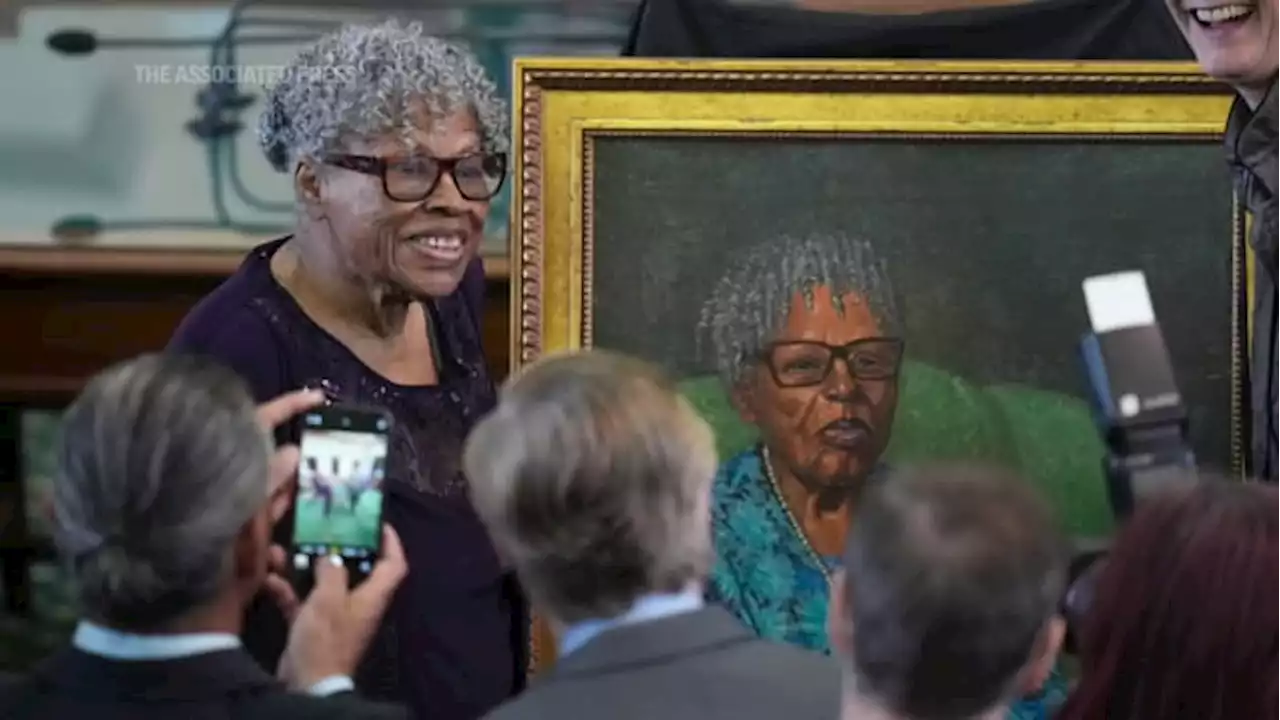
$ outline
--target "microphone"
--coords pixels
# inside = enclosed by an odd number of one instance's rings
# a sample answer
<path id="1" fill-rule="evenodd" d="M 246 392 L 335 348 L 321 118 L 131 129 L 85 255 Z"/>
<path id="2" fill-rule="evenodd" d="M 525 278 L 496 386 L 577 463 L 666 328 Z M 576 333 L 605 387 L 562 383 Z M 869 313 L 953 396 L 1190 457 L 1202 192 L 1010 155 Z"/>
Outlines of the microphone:
<path id="1" fill-rule="evenodd" d="M 227 40 L 221 36 L 210 38 L 104 38 L 89 30 L 79 29 L 64 29 L 52 33 L 46 37 L 45 45 L 55 53 L 67 56 L 83 56 L 110 49 L 167 49 L 206 48 L 217 43 L 222 46 Z M 476 38 L 489 42 L 554 40 L 561 43 L 588 44 L 612 43 L 618 39 L 617 34 L 608 32 L 581 32 L 568 35 L 558 31 L 536 31 L 518 28 L 510 29 L 494 28 L 469 34 L 454 32 L 436 33 L 439 37 L 464 40 Z M 319 21 L 255 19 L 239 20 L 239 26 L 259 25 L 292 26 L 296 28 L 313 28 L 313 33 L 290 35 L 245 35 L 235 38 L 235 44 L 242 45 L 302 44 L 314 41 L 320 33 L 339 27 L 339 23 Z"/>
<path id="2" fill-rule="evenodd" d="M 116 49 L 164 49 L 207 48 L 214 42 L 214 38 L 102 38 L 92 31 L 81 29 L 64 29 L 52 33 L 46 37 L 46 46 L 56 53 L 68 56 L 82 56 L 92 54 L 99 50 Z M 307 43 L 315 40 L 317 33 L 287 35 L 251 35 L 238 38 L 236 43 L 274 45 Z"/>
<path id="3" fill-rule="evenodd" d="M 81 244 L 89 242 L 95 238 L 102 232 L 103 224 L 100 218 L 92 215 L 74 215 L 61 218 L 53 226 L 51 232 L 57 242 L 71 244 Z"/>
<path id="4" fill-rule="evenodd" d="M 169 218 L 155 218 L 105 221 L 96 215 L 88 214 L 78 214 L 63 217 L 56 221 L 50 231 L 56 242 L 71 245 L 86 245 L 105 233 L 134 231 L 191 230 L 224 231 L 257 236 L 279 235 L 288 231 L 287 225 L 283 224 L 233 222 L 216 220 Z"/>
<path id="5" fill-rule="evenodd" d="M 94 53 L 98 46 L 98 40 L 96 35 L 90 31 L 75 29 L 69 29 L 51 33 L 46 40 L 46 45 L 55 52 L 65 55 L 85 55 Z"/>

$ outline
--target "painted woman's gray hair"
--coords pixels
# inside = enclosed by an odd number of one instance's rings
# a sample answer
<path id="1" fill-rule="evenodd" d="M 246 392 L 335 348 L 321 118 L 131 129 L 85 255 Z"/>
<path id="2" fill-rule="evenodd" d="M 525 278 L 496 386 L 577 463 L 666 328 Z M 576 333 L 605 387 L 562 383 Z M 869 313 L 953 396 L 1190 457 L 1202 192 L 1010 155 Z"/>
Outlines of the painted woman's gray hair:
<path id="1" fill-rule="evenodd" d="M 803 294 L 812 306 L 815 287 L 826 286 L 838 304 L 847 294 L 854 294 L 867 303 L 885 335 L 900 336 L 902 331 L 899 310 L 901 303 L 892 286 L 885 262 L 877 258 L 871 243 L 840 234 L 813 234 L 800 238 L 782 236 L 747 249 L 719 280 L 702 308 L 698 331 L 698 351 L 702 362 L 712 362 L 726 386 L 736 385 L 751 362 L 777 334 L 786 321 L 792 299 L 798 291 Z"/>
<path id="2" fill-rule="evenodd" d="M 419 22 L 405 24 L 393 19 L 378 25 L 346 25 L 302 51 L 285 70 L 281 80 L 271 89 L 258 126 L 258 140 L 269 162 L 280 172 L 292 171 L 293 165 L 302 158 L 316 159 L 341 150 L 341 143 L 353 137 L 365 139 L 412 132 L 413 111 L 422 104 L 433 117 L 443 117 L 462 109 L 474 112 L 485 152 L 507 152 L 509 143 L 509 119 L 506 104 L 474 55 L 465 48 L 425 34 Z"/>
<path id="3" fill-rule="evenodd" d="M 213 599 L 228 579 L 230 549 L 236 535 L 266 500 L 271 439 L 256 421 L 255 406 L 246 386 L 234 373 L 208 359 L 170 354 L 145 356 L 114 366 L 95 377 L 65 414 L 58 451 L 58 473 L 54 488 L 57 545 L 74 572 L 80 602 L 87 617 L 125 628 L 157 627 Z"/>

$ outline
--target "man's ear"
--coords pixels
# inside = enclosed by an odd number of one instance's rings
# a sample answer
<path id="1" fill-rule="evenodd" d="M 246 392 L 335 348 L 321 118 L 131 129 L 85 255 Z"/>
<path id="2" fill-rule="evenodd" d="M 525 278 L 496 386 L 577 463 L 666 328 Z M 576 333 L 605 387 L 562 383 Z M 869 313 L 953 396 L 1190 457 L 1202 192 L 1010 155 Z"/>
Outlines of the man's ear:
<path id="1" fill-rule="evenodd" d="M 1022 691 L 1024 695 L 1031 695 L 1039 692 L 1052 673 L 1059 657 L 1066 633 L 1066 622 L 1064 618 L 1055 615 L 1046 625 L 1033 649 L 1033 653 L 1023 674 Z"/>
<path id="2" fill-rule="evenodd" d="M 233 576 L 247 597 L 251 597 L 258 591 L 264 570 L 267 566 L 268 553 L 271 540 L 271 522 L 265 507 L 247 520 L 238 533 L 233 544 Z"/>
<path id="3" fill-rule="evenodd" d="M 852 651 L 853 631 L 851 620 L 846 614 L 846 610 L 848 602 L 845 571 L 841 568 L 836 570 L 832 575 L 828 606 L 827 627 L 829 642 L 835 654 L 839 657 L 849 657 Z"/>

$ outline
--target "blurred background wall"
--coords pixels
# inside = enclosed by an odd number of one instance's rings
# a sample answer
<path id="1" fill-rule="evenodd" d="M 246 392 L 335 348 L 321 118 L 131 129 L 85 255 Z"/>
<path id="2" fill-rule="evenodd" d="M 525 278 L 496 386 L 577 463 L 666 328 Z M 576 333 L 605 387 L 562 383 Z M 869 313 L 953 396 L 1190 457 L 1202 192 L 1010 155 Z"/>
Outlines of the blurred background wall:
<path id="1" fill-rule="evenodd" d="M 521 54 L 615 54 L 626 27 L 629 4 L 598 0 L 594 9 L 577 13 L 572 3 L 524 2 L 472 2 L 369 3 L 370 10 L 355 10 L 335 2 L 295 8 L 260 2 L 245 12 L 245 24 L 235 35 L 236 64 L 264 71 L 239 88 L 255 99 L 238 117 L 246 127 L 232 139 L 235 167 L 224 167 L 223 188 L 215 187 L 209 165 L 209 147 L 187 130 L 187 123 L 200 115 L 196 97 L 205 85 L 197 69 L 211 64 L 211 43 L 227 22 L 228 8 L 171 3 L 148 6 L 110 3 L 32 6 L 20 15 L 16 36 L 0 39 L 0 170 L 0 245 L 49 243 L 51 227 L 71 216 L 91 215 L 106 223 L 99 246 L 156 246 L 245 247 L 269 232 L 239 233 L 219 230 L 218 225 L 287 226 L 290 195 L 287 177 L 273 172 L 259 153 L 253 131 L 264 89 L 273 68 L 283 65 L 324 26 L 394 14 L 419 18 L 433 33 L 466 40 L 505 88 L 512 58 Z M 99 39 L 96 52 L 70 55 L 49 48 L 50 36 L 67 40 L 67 31 L 84 31 Z M 505 253 L 506 198 L 497 209 L 486 252 Z M 225 214 L 220 217 L 214 199 L 218 190 L 225 195 Z"/>

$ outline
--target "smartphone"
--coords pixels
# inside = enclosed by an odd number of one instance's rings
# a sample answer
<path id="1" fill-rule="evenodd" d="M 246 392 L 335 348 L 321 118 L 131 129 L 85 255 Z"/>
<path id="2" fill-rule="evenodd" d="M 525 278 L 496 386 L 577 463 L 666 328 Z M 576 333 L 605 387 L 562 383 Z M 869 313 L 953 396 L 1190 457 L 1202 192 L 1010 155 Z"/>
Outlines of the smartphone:
<path id="1" fill-rule="evenodd" d="M 381 551 L 383 503 L 383 489 L 392 419 L 389 413 L 380 409 L 338 404 L 331 404 L 305 413 L 301 418 L 299 470 L 293 505 L 292 564 L 295 580 L 305 587 L 312 581 L 314 564 L 335 556 L 343 559 L 353 585 L 368 576 Z"/>

